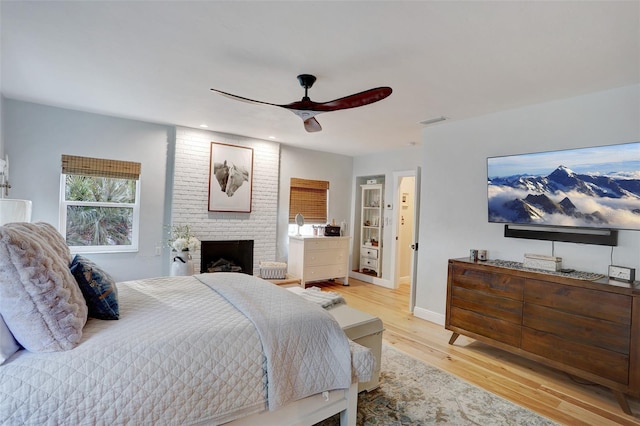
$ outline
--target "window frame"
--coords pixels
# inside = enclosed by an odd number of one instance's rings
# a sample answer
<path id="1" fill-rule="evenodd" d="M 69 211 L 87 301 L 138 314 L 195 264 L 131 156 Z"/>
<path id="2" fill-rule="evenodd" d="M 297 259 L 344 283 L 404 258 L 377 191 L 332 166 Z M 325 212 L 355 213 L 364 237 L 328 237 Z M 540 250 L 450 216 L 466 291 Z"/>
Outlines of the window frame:
<path id="1" fill-rule="evenodd" d="M 66 241 L 67 219 L 67 207 L 72 206 L 120 208 L 132 208 L 133 212 L 131 236 L 131 244 L 127 245 L 119 245 L 99 246 L 95 245 L 89 246 L 79 246 L 71 245 L 67 242 L 70 249 L 73 254 L 97 253 L 114 253 L 137 252 L 139 248 L 140 212 L 140 179 L 127 179 L 135 182 L 135 203 L 129 203 L 100 202 L 90 201 L 67 201 L 65 196 L 66 194 L 66 177 L 74 173 L 61 173 L 59 203 L 60 208 L 59 215 L 59 224 L 60 232 Z M 97 178 L 101 176 L 89 176 L 87 177 Z"/>

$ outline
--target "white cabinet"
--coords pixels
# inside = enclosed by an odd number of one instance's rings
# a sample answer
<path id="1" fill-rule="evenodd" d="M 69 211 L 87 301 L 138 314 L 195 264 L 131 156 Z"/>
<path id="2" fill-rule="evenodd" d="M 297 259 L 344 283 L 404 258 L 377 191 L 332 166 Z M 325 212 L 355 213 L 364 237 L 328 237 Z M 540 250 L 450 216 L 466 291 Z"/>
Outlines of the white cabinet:
<path id="1" fill-rule="evenodd" d="M 301 287 L 306 287 L 306 282 L 339 278 L 343 279 L 343 285 L 348 285 L 349 263 L 349 237 L 299 236 L 289 236 L 288 272 L 301 279 Z"/>
<path id="2" fill-rule="evenodd" d="M 383 209 L 383 198 L 382 194 L 383 188 L 383 184 L 369 184 L 365 185 L 361 185 L 362 192 L 361 203 L 361 225 L 360 272 L 365 273 L 369 273 L 379 277 L 381 276 L 381 260 Z"/>

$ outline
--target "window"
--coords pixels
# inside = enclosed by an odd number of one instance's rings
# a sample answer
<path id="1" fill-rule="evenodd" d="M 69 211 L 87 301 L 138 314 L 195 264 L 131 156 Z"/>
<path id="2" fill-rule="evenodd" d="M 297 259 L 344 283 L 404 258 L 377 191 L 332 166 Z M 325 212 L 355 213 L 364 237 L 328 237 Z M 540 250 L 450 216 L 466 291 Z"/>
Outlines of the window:
<path id="1" fill-rule="evenodd" d="M 312 180 L 296 178 L 291 178 L 290 185 L 289 222 L 291 224 L 295 223 L 295 217 L 298 212 L 303 215 L 306 224 L 327 224 L 327 198 L 329 187 L 329 181 Z"/>
<path id="2" fill-rule="evenodd" d="M 60 229 L 72 251 L 76 253 L 137 251 L 139 230 L 139 185 L 140 163 L 63 155 L 60 198 Z"/>

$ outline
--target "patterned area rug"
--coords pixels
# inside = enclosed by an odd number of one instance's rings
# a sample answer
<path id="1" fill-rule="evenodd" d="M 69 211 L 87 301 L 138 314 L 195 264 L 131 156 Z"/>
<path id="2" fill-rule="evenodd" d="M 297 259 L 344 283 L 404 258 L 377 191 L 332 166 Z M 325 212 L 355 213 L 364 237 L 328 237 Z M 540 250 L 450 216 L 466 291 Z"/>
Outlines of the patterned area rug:
<path id="1" fill-rule="evenodd" d="M 359 395 L 357 421 L 357 426 L 392 425 L 480 425 L 484 426 L 497 425 L 555 425 L 557 424 L 513 403 L 466 382 L 448 373 L 419 361 L 384 344 L 382 354 L 382 368 L 379 388 L 369 393 L 363 392 Z M 339 425 L 339 414 L 318 424 L 315 426 L 330 426 Z"/>

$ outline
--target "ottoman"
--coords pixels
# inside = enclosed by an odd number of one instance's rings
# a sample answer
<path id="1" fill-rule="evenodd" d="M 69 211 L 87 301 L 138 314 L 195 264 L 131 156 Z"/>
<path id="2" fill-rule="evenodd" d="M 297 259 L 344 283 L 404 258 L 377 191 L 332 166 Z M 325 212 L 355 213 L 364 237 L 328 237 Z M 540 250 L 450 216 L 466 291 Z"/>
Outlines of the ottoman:
<path id="1" fill-rule="evenodd" d="M 349 339 L 363 346 L 370 348 L 372 353 L 376 359 L 376 365 L 372 378 L 369 382 L 359 383 L 358 392 L 365 390 L 370 391 L 378 387 L 379 381 L 381 358 L 383 325 L 381 320 L 374 316 L 355 309 L 345 304 L 341 304 L 327 310 L 337 321 L 340 325 Z"/>

